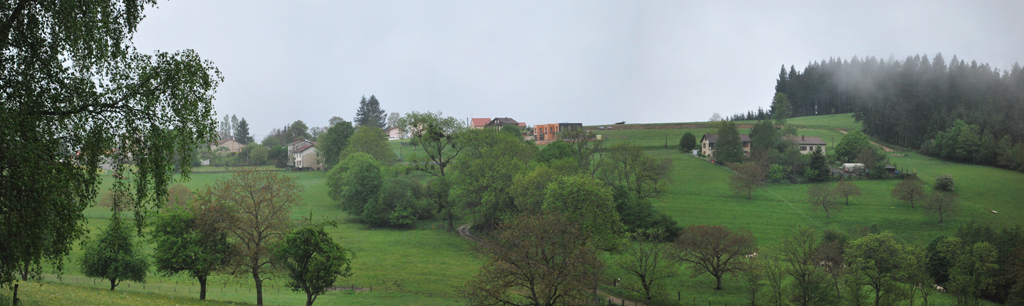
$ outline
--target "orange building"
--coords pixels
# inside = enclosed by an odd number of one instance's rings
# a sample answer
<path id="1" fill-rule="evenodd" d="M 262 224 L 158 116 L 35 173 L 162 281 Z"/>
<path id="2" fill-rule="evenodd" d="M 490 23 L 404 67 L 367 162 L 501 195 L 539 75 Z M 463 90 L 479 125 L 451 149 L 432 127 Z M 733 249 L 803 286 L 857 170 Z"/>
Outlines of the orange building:
<path id="1" fill-rule="evenodd" d="M 558 133 L 562 131 L 580 128 L 582 128 L 582 123 L 559 123 L 553 124 L 538 125 L 534 126 L 534 131 L 536 142 L 539 145 L 550 143 L 558 139 Z"/>

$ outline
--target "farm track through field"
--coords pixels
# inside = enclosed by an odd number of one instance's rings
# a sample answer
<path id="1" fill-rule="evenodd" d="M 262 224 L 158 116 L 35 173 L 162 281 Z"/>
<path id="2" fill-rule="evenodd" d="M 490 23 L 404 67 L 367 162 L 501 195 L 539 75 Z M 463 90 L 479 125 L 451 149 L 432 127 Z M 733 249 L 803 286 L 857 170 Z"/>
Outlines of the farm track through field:
<path id="1" fill-rule="evenodd" d="M 602 296 L 607 300 L 614 305 L 627 305 L 636 306 L 641 304 L 634 301 L 619 298 L 606 293 L 602 291 L 598 290 L 598 294 Z M 472 224 L 466 224 L 459 226 L 456 230 L 459 235 L 468 240 L 472 241 L 476 243 L 483 243 L 483 241 L 470 233 L 469 230 Z"/>

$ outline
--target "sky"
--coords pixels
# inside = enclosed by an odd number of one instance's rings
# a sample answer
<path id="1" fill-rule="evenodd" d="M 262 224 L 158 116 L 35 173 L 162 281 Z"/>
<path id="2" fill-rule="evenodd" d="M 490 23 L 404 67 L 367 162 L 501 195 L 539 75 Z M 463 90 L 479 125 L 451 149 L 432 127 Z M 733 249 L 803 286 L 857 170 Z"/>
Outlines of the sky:
<path id="1" fill-rule="evenodd" d="M 302 120 L 308 126 L 326 126 L 333 115 L 352 121 L 362 96 L 375 95 L 387 112 L 433 111 L 461 119 L 507 117 L 530 125 L 569 122 L 598 125 L 616 122 L 641 123 L 706 121 L 714 112 L 724 116 L 769 106 L 780 67 L 794 65 L 798 71 L 812 61 L 869 56 L 902 60 L 915 54 L 978 61 L 1003 70 L 1024 59 L 1024 1 L 1007 0 L 937 1 L 440 1 L 261 1 L 177 0 L 160 2 L 157 8 L 148 8 L 133 40 L 140 53 L 192 49 L 219 68 L 225 79 L 216 91 L 214 104 L 219 119 L 229 113 L 245 119 L 257 141 L 274 129 Z"/>

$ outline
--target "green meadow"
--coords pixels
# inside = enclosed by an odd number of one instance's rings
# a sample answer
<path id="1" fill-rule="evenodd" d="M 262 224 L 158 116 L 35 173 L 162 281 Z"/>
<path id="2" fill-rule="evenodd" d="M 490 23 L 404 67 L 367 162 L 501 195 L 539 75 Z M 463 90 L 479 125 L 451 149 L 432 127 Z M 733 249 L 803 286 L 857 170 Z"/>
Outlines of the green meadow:
<path id="1" fill-rule="evenodd" d="M 618 129 L 599 131 L 610 144 L 626 141 L 638 143 L 646 147 L 651 155 L 672 160 L 671 188 L 652 204 L 672 217 L 682 225 L 715 224 L 752 231 L 763 252 L 770 252 L 797 227 L 803 225 L 818 229 L 831 228 L 857 235 L 872 228 L 893 233 L 909 244 L 922 247 L 937 236 L 954 234 L 958 227 L 969 222 L 992 225 L 997 228 L 1020 226 L 1024 217 L 1024 194 L 1019 190 L 1024 184 L 1024 174 L 996 168 L 947 162 L 910 152 L 891 152 L 890 161 L 900 167 L 917 173 L 929 186 L 938 175 L 951 174 L 956 181 L 956 191 L 962 207 L 959 213 L 944 224 L 921 208 L 912 208 L 889 197 L 897 180 L 854 180 L 863 194 L 853 198 L 830 217 L 807 203 L 807 184 L 775 184 L 756 190 L 751 200 L 733 194 L 727 183 L 731 170 L 677 150 L 678 140 L 687 130 L 699 137 L 711 128 L 678 129 L 652 128 L 648 129 Z M 354 222 L 329 198 L 324 183 L 326 172 L 282 172 L 303 186 L 304 204 L 292 210 L 292 219 L 337 220 L 340 227 L 329 229 L 333 239 L 356 252 L 352 276 L 338 280 L 338 286 L 353 286 L 360 289 L 331 291 L 317 300 L 317 305 L 450 305 L 463 303 L 458 291 L 478 270 L 483 261 L 472 250 L 471 245 L 458 236 L 443 230 L 440 222 L 421 222 L 412 230 L 373 229 Z M 221 305 L 252 304 L 255 300 L 250 278 L 218 275 L 211 279 L 207 302 L 198 302 L 198 283 L 184 275 L 170 276 L 151 274 L 145 284 L 124 283 L 111 293 L 104 283 L 82 276 L 76 264 L 80 253 L 77 248 L 67 259 L 63 277 L 47 274 L 44 281 L 23 283 L 19 295 L 26 305 L 82 304 L 107 305 Z M 682 269 L 679 276 L 665 283 L 664 296 L 674 301 L 681 296 L 683 305 L 739 305 L 745 303 L 736 275 L 727 275 L 724 280 L 725 291 L 714 291 L 714 277 L 706 275 L 693 277 L 689 269 Z M 837 130 L 860 128 L 848 115 L 790 118 L 801 135 L 821 137 L 833 148 L 843 135 Z M 276 275 L 265 284 L 265 302 L 269 305 L 294 305 L 303 303 L 305 295 L 284 288 L 284 275 Z M 608 267 L 601 290 L 628 298 L 637 297 L 612 286 L 612 279 L 629 277 L 613 264 L 619 255 L 605 252 Z M 195 171 L 185 185 L 194 190 L 230 176 L 213 167 L 202 167 Z M 91 207 L 85 211 L 93 235 L 105 226 L 111 213 L 105 207 Z M 422 148 L 399 144 L 403 141 L 390 141 L 392 148 L 406 158 L 422 157 Z M 930 298 L 930 305 L 953 305 L 955 300 L 941 293 Z M 0 306 L 9 303 L 10 291 L 0 290 Z M 668 137 L 669 149 L 659 148 Z"/>

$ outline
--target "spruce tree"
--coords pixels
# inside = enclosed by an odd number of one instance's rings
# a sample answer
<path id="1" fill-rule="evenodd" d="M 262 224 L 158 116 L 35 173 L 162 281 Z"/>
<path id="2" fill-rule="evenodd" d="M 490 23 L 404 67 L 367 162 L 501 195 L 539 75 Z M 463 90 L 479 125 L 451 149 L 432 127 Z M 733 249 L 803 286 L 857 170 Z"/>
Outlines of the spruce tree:
<path id="1" fill-rule="evenodd" d="M 234 134 L 235 140 L 244 145 L 249 143 L 253 141 L 252 137 L 249 133 L 248 125 L 244 117 L 237 123 L 239 124 L 235 127 Z"/>
<path id="2" fill-rule="evenodd" d="M 356 117 L 354 119 L 354 123 L 360 126 L 371 126 L 383 129 L 386 123 L 385 110 L 381 109 L 378 101 L 373 94 L 368 101 L 364 96 L 360 102 L 360 106 L 357 111 Z"/>

